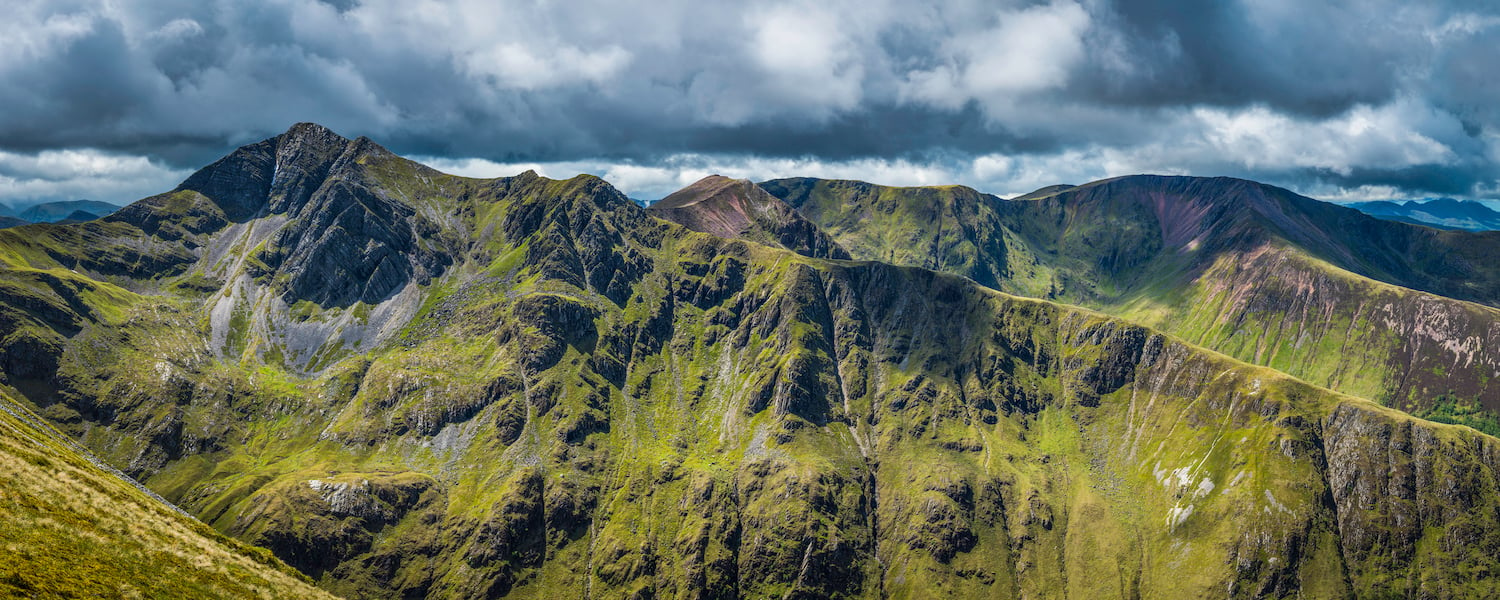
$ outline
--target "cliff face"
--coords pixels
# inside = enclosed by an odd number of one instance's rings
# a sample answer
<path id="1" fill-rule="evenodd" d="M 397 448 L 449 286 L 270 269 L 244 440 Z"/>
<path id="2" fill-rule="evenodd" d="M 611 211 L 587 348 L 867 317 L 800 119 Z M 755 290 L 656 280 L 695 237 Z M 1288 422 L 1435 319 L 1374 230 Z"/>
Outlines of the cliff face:
<path id="1" fill-rule="evenodd" d="M 1495 545 L 1483 532 L 1496 526 L 1497 517 L 1490 500 L 1481 499 L 1496 492 L 1497 440 L 1489 437 L 1451 435 L 1453 431 L 1423 427 L 1414 422 L 1388 418 L 1350 405 L 1333 410 L 1324 420 L 1329 484 L 1351 578 L 1364 584 L 1358 589 L 1368 595 L 1391 586 L 1411 597 L 1481 597 L 1494 592 L 1481 587 L 1444 585 L 1429 579 L 1431 573 L 1461 571 L 1477 554 L 1493 552 Z"/>
<path id="2" fill-rule="evenodd" d="M 1233 179 L 1133 176 L 1078 186 L 1056 186 L 1009 201 L 974 193 L 961 227 L 944 226 L 926 216 L 931 207 L 956 204 L 932 199 L 959 196 L 952 188 L 889 188 L 860 183 L 806 179 L 779 180 L 762 184 L 829 232 L 858 259 L 879 260 L 949 271 L 1001 291 L 1080 304 L 1158 328 L 1242 360 L 1273 367 L 1317 384 L 1411 410 L 1426 410 L 1442 395 L 1500 410 L 1500 359 L 1493 351 L 1500 329 L 1500 298 L 1493 290 L 1500 280 L 1485 255 L 1500 252 L 1500 238 L 1493 233 L 1444 232 L 1380 220 L 1257 183 Z M 918 253 L 883 251 L 866 242 L 872 239 L 932 239 L 934 245 L 902 244 Z"/>
<path id="3" fill-rule="evenodd" d="M 323 308 L 382 303 L 411 283 L 424 284 L 441 273 L 446 266 L 439 226 L 420 212 L 420 198 L 396 198 L 400 191 L 381 187 L 368 165 L 406 162 L 366 139 L 347 140 L 315 124 L 300 124 L 281 136 L 243 148 L 193 175 L 174 191 L 138 202 L 107 220 L 132 225 L 157 239 L 174 242 L 183 250 L 209 255 L 210 264 L 195 264 L 201 275 L 244 287 L 247 279 L 275 293 L 288 305 L 307 300 Z M 436 176 L 435 172 L 411 164 L 413 178 Z"/>
<path id="4" fill-rule="evenodd" d="M 148 200 L 134 218 L 49 228 L 33 238 L 0 237 L 5 312 L 31 332 L 5 341 L 31 370 L 4 373 L 47 417 L 99 454 L 220 531 L 266 547 L 334 593 L 355 597 L 1047 597 L 1475 596 L 1493 588 L 1500 513 L 1495 440 L 1464 428 L 1426 422 L 1091 311 L 1001 294 L 959 277 L 918 268 L 830 260 L 697 232 L 657 219 L 596 178 L 472 180 L 441 175 L 358 142 L 330 141 L 322 167 L 273 168 L 262 190 L 301 189 L 280 178 L 322 179 L 314 193 L 219 198 L 211 185 Z M 309 237 L 338 246 L 339 220 L 304 207 L 316 205 L 376 228 L 352 260 L 405 265 L 401 292 L 307 297 L 294 282 L 317 262 L 296 262 Z M 173 266 L 147 277 L 116 248 L 161 248 Z M 343 265 L 323 273 L 335 291 L 362 266 Z M 218 227 L 182 226 L 184 215 L 220 215 Z M 271 152 L 277 162 L 288 145 L 279 138 L 241 152 Z"/>

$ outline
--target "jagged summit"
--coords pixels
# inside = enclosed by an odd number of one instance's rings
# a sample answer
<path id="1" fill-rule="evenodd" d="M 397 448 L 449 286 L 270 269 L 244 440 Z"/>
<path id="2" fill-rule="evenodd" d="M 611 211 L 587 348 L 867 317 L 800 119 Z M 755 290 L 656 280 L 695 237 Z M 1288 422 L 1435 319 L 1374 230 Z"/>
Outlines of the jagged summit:
<path id="1" fill-rule="evenodd" d="M 1446 336 L 1461 319 L 1430 299 L 1402 304 L 1406 291 L 1359 295 L 1361 283 L 1292 252 L 1212 255 L 1213 216 L 1171 215 L 1194 205 L 1254 217 L 1253 202 L 1283 203 L 1275 192 L 1200 181 L 1126 179 L 1012 203 L 959 186 L 900 188 L 815 180 L 767 182 L 768 189 L 715 177 L 648 212 L 596 177 L 471 179 L 445 175 L 311 125 L 243 148 L 175 191 L 139 202 L 122 218 L 0 234 L 0 385 L 111 463 L 219 531 L 265 547 L 340 595 L 374 598 L 693 597 L 797 598 L 972 597 L 1480 597 L 1494 589 L 1500 530 L 1500 441 L 1466 429 L 1430 423 L 1215 353 L 1118 316 L 1160 319 L 1195 340 L 1273 367 L 1383 384 L 1391 356 L 1414 372 L 1493 368 L 1491 344 Z M 776 248 L 801 226 L 868 260 L 822 260 Z M 1389 340 L 1469 352 L 1470 363 L 1385 352 Z M 1117 316 L 994 292 L 975 280 L 1044 298 L 1095 302 Z M 750 243 L 687 230 L 652 215 L 702 220 Z M 1219 186 L 1266 199 L 1198 198 Z M 1305 368 L 1310 351 L 1350 362 Z"/>
<path id="2" fill-rule="evenodd" d="M 285 212 L 292 202 L 305 201 L 322 181 L 335 161 L 352 144 L 350 140 L 314 123 L 299 123 L 282 134 L 242 147 L 192 174 L 171 192 L 139 201 L 117 212 L 113 219 L 131 223 L 153 232 L 165 220 L 169 223 L 177 221 L 190 233 L 201 233 L 275 212 Z"/>
<path id="3" fill-rule="evenodd" d="M 334 132 L 329 128 L 318 123 L 309 121 L 307 122 L 298 122 L 289 127 L 287 131 L 277 137 L 282 139 L 308 136 L 312 136 L 321 138 L 334 137 L 348 142 L 348 138 L 345 138 Z"/>
<path id="4" fill-rule="evenodd" d="M 190 176 L 173 191 L 136 202 L 108 218 L 140 227 L 144 232 L 170 240 L 192 240 L 191 248 L 239 243 L 255 249 L 251 261 L 213 268 L 215 278 L 233 279 L 240 272 L 276 283 L 288 304 L 304 299 L 325 307 L 380 303 L 412 281 L 428 281 L 450 262 L 435 245 L 418 241 L 435 228 L 408 199 L 380 191 L 393 170 L 406 176 L 437 172 L 397 156 L 367 138 L 348 139 L 316 123 L 299 123 L 277 136 L 242 147 Z"/>
<path id="5" fill-rule="evenodd" d="M 648 210 L 656 215 L 694 230 L 728 238 L 737 237 L 786 248 L 805 255 L 824 258 L 848 258 L 849 254 L 817 227 L 784 202 L 768 193 L 749 180 L 738 180 L 718 175 L 711 175 L 652 204 Z"/>
<path id="6" fill-rule="evenodd" d="M 189 177 L 174 190 L 138 201 L 108 218 L 71 227 L 55 227 L 15 240 L 67 268 L 102 278 L 131 278 L 133 288 L 160 291 L 161 281 L 203 293 L 213 309 L 208 322 L 210 347 L 225 355 L 272 356 L 294 368 L 309 371 L 354 347 L 380 345 L 420 309 L 421 289 L 444 275 L 452 265 L 470 259 L 494 236 L 517 235 L 545 223 L 551 213 L 562 213 L 571 225 L 588 212 L 628 207 L 639 220 L 647 216 L 608 183 L 591 174 L 555 181 L 529 171 L 513 177 L 473 179 L 445 174 L 392 153 L 365 137 L 348 139 L 314 123 L 301 123 L 279 135 L 239 148 Z M 617 266 L 594 253 L 554 257 L 548 272 L 581 284 L 592 276 L 606 284 Z M 593 240 L 600 232 L 567 226 L 538 243 L 547 248 L 575 235 Z M 514 203 L 521 207 L 504 221 L 492 218 L 494 207 Z M 320 314 L 321 319 L 290 318 L 284 309 L 299 306 L 299 315 Z M 605 287 L 612 298 L 625 292 Z"/>

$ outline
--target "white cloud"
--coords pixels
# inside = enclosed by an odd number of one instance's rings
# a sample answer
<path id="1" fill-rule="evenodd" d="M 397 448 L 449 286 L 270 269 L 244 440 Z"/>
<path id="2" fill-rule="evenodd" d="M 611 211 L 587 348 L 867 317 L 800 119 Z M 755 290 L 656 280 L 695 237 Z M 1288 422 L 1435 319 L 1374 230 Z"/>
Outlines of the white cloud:
<path id="1" fill-rule="evenodd" d="M 7 9 L 7 16 L 0 25 L 0 76 L 4 73 L 3 68 L 24 64 L 39 57 L 54 54 L 71 43 L 94 31 L 96 16 L 83 11 L 47 14 L 44 2 L 25 2 L 20 6 Z"/>
<path id="2" fill-rule="evenodd" d="M 411 157 L 417 161 L 445 173 L 474 178 L 491 178 L 512 176 L 528 170 L 534 170 L 541 174 L 545 175 L 542 164 L 536 163 L 500 163 L 478 158 L 462 158 L 458 159 L 442 157 L 422 157 Z"/>
<path id="3" fill-rule="evenodd" d="M 787 4 L 764 11 L 752 11 L 745 18 L 745 25 L 755 33 L 747 39 L 750 54 L 767 79 L 769 86 L 777 95 L 803 107 L 821 111 L 853 108 L 861 99 L 861 85 L 864 72 L 859 49 L 840 27 L 844 15 L 834 13 L 823 6 Z"/>
<path id="4" fill-rule="evenodd" d="M 542 170 L 585 170 L 609 176 L 637 195 L 653 196 L 700 172 L 819 174 L 906 183 L 970 182 L 1000 193 L 1021 193 L 1029 186 L 1137 171 L 1241 175 L 1278 182 L 1325 176 L 1357 189 L 1370 174 L 1433 165 L 1453 167 L 1418 185 L 1479 191 L 1496 188 L 1500 98 L 1487 75 L 1500 13 L 1482 3 L 1371 1 L 1320 5 L 1284 0 L 1248 2 L 1229 17 L 1197 0 L 1139 3 L 1101 0 L 945 0 L 917 3 L 888 0 L 696 0 L 539 2 L 532 0 L 364 0 L 339 8 L 318 0 L 159 2 L 151 0 L 22 0 L 10 3 L 0 33 L 0 148 L 28 154 L 42 148 L 112 148 L 196 167 L 240 144 L 278 133 L 293 122 L 313 120 L 352 136 L 365 134 L 400 151 L 516 162 L 549 158 Z M 746 161 L 721 158 L 747 153 L 823 158 Z"/>
<path id="5" fill-rule="evenodd" d="M 50 150 L 34 154 L 0 152 L 0 199 L 13 206 L 23 206 L 44 201 L 82 199 L 99 200 L 124 205 L 144 197 L 169 190 L 188 175 L 187 171 L 167 168 L 144 157 L 115 155 L 92 150 Z"/>
<path id="6" fill-rule="evenodd" d="M 903 90 L 905 97 L 941 107 L 954 108 L 973 100 L 989 108 L 1007 107 L 1014 103 L 1015 96 L 1055 89 L 1065 85 L 1072 70 L 1084 57 L 1083 37 L 1090 26 L 1090 15 L 1075 2 L 1064 0 L 1014 11 L 1000 10 L 994 27 L 961 33 L 944 45 L 945 64 L 930 69 L 909 72 Z"/>
<path id="7" fill-rule="evenodd" d="M 1251 169 L 1276 169 L 1311 168 L 1324 169 L 1348 176 L 1355 167 L 1396 169 L 1418 165 L 1443 163 L 1456 157 L 1452 149 L 1417 129 L 1422 123 L 1421 107 L 1400 101 L 1380 107 L 1358 106 L 1340 116 L 1320 121 L 1298 119 L 1261 107 L 1238 110 L 1199 108 L 1191 111 L 1203 134 L 1201 151 Z"/>
<path id="8" fill-rule="evenodd" d="M 1475 14 L 1475 13 L 1466 12 L 1450 16 L 1442 25 L 1428 30 L 1427 35 L 1430 41 L 1435 44 L 1447 43 L 1456 38 L 1468 37 L 1495 27 L 1500 27 L 1500 16 Z"/>
<path id="9" fill-rule="evenodd" d="M 1378 200 L 1397 200 L 1412 199 L 1411 195 L 1395 186 L 1385 185 L 1364 185 L 1353 187 L 1324 183 L 1317 183 L 1309 185 L 1304 185 L 1294 191 L 1307 196 L 1330 202 L 1339 203 L 1360 202 Z"/>
<path id="10" fill-rule="evenodd" d="M 1059 183 L 1080 184 L 1111 177 L 1144 173 L 1171 175 L 1224 175 L 1256 178 L 1316 197 L 1345 201 L 1407 196 L 1394 186 L 1375 184 L 1349 185 L 1292 175 L 1311 169 L 1347 176 L 1356 168 L 1375 166 L 1392 169 L 1444 163 L 1455 158 L 1455 151 L 1422 130 L 1450 136 L 1462 128 L 1417 101 L 1402 99 L 1377 107 L 1361 106 L 1326 120 L 1300 119 L 1259 106 L 1235 110 L 1202 108 L 1182 112 L 1156 135 L 1129 146 L 1094 144 L 1052 152 L 994 153 L 929 160 L 887 159 L 826 160 L 813 157 L 789 158 L 679 153 L 648 165 L 594 160 L 525 164 L 502 164 L 473 159 L 455 161 L 432 159 L 434 167 L 456 173 L 489 176 L 515 175 L 529 167 L 548 177 L 563 178 L 585 172 L 599 175 L 633 197 L 659 198 L 711 173 L 760 180 L 798 176 L 861 180 L 896 186 L 962 184 L 1007 198 Z"/>
<path id="11" fill-rule="evenodd" d="M 539 53 L 521 44 L 506 43 L 477 51 L 467 57 L 466 65 L 470 72 L 495 78 L 504 86 L 530 90 L 565 85 L 582 81 L 598 84 L 603 83 L 617 75 L 631 60 L 630 52 L 613 45 L 592 52 L 569 46 L 555 48 Z"/>
<path id="12" fill-rule="evenodd" d="M 151 33 L 147 37 L 159 40 L 169 41 L 198 36 L 204 33 L 203 27 L 196 20 L 185 18 L 179 18 L 171 21 Z"/>

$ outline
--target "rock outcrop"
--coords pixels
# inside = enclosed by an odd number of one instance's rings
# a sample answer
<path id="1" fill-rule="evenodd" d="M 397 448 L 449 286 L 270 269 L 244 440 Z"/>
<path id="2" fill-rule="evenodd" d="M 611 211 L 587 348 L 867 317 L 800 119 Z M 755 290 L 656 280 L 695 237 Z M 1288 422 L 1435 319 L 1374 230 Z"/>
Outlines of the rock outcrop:
<path id="1" fill-rule="evenodd" d="M 826 598 L 935 597 L 1473 597 L 1496 586 L 1499 500 L 1495 439 L 1466 428 L 1432 423 L 1192 345 L 1178 337 L 1088 310 L 1000 293 L 975 281 L 1014 277 L 1020 262 L 998 262 L 961 232 L 994 212 L 967 189 L 948 189 L 929 222 L 947 231 L 921 254 L 939 266 L 973 263 L 969 278 L 911 266 L 832 260 L 694 230 L 656 218 L 595 177 L 553 181 L 531 173 L 485 181 L 442 175 L 356 140 L 340 142 L 306 126 L 237 153 L 246 174 L 222 165 L 188 186 L 99 222 L 48 228 L 35 237 L 0 236 L 0 314 L 23 324 L 53 360 L 40 375 L 6 379 L 47 417 L 104 458 L 220 531 L 267 547 L 335 593 L 351 597 Z M 168 248 L 160 273 L 122 262 L 116 248 Z M 1185 215 L 1154 248 L 1191 243 L 1195 216 Z M 1139 249 L 1116 244 L 1103 260 L 1132 265 Z M 319 262 L 348 245 L 356 228 L 364 245 L 333 263 Z M 256 195 L 214 186 L 233 180 L 261 186 Z M 329 281 L 299 288 L 310 270 Z M 866 188 L 881 203 L 901 198 Z"/>

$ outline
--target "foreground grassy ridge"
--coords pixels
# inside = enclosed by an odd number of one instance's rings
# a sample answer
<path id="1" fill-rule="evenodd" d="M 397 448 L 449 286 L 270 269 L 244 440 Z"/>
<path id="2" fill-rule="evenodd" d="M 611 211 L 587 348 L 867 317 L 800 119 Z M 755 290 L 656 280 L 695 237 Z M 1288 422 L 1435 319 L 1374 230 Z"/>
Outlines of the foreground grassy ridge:
<path id="1" fill-rule="evenodd" d="M 928 267 L 959 274 L 1001 291 L 1083 305 L 1143 323 L 1252 363 L 1270 366 L 1317 384 L 1420 413 L 1444 394 L 1500 410 L 1500 317 L 1491 260 L 1479 257 L 1500 238 L 1489 234 L 1456 234 L 1379 221 L 1250 181 L 1139 176 L 1053 190 L 1008 202 L 961 188 L 890 188 L 856 182 L 796 179 L 761 184 L 826 229 L 857 258 Z"/>
<path id="2" fill-rule="evenodd" d="M 0 569 L 0 596 L 36 598 L 92 597 L 213 598 L 330 598 L 268 552 L 227 538 L 143 492 L 80 455 L 73 446 L 8 397 L 0 393 L 0 464 L 5 474 L 0 491 Z"/>
<path id="3" fill-rule="evenodd" d="M 280 165 L 276 174 L 324 173 L 307 194 L 276 176 L 265 180 L 268 207 L 291 197 L 283 213 L 200 194 L 204 212 L 261 215 L 188 237 L 201 258 L 174 275 L 124 281 L 147 293 L 122 302 L 113 327 L 82 326 L 59 335 L 55 374 L 26 382 L 42 412 L 107 459 L 222 532 L 270 549 L 330 591 L 350 597 L 825 598 L 928 597 L 1221 597 L 1472 596 L 1494 587 L 1497 443 L 1468 429 L 1428 423 L 1090 311 L 1000 294 L 957 277 L 883 264 L 824 260 L 685 230 L 652 218 L 597 178 L 468 180 L 444 176 L 356 142 L 320 150 L 299 137 L 245 160 L 269 164 L 292 152 L 342 156 L 334 167 Z M 420 257 L 385 298 L 355 293 L 302 298 L 294 282 L 304 236 L 337 239 L 306 206 L 322 204 L 360 227 L 435 226 L 428 248 L 404 245 L 398 231 L 380 239 L 396 253 L 349 254 L 353 271 L 367 258 Z M 414 221 L 370 221 L 359 205 L 399 201 Z M 324 347 L 312 364 L 295 358 L 291 345 Z M 244 307 L 239 317 L 214 320 L 220 306 Z M 260 228 L 282 232 L 252 244 Z"/>

